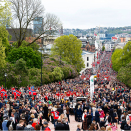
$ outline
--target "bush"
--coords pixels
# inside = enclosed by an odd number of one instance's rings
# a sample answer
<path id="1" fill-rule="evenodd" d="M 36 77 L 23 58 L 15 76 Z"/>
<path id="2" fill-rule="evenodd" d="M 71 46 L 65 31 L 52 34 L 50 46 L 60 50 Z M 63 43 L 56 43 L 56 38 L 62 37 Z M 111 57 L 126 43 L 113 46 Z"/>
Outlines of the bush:
<path id="1" fill-rule="evenodd" d="M 58 81 L 63 79 L 64 77 L 64 75 L 62 69 L 59 67 L 54 68 L 54 71 L 52 73 L 54 76 L 55 80 L 57 80 Z"/>
<path id="2" fill-rule="evenodd" d="M 39 51 L 33 51 L 33 49 L 29 47 L 18 47 L 20 48 L 16 48 L 12 49 L 8 56 L 8 58 L 7 58 L 9 62 L 12 62 L 10 63 L 15 64 L 16 61 L 22 58 L 26 61 L 26 66 L 29 68 L 34 68 L 32 67 L 39 68 L 41 67 L 41 58 L 40 53 L 37 52 Z"/>

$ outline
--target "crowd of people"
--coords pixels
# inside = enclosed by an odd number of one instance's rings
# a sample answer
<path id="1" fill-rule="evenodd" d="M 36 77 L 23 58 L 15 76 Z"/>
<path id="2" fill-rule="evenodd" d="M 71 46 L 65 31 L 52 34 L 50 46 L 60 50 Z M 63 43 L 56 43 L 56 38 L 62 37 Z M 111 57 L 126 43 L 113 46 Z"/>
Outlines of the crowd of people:
<path id="1" fill-rule="evenodd" d="M 87 69 L 82 75 L 78 77 L 73 79 L 69 79 L 58 82 L 47 84 L 40 87 L 32 87 L 34 88 L 27 87 L 23 87 L 19 88 L 15 87 L 7 91 L 7 95 L 0 98 L 0 130 L 32 130 L 51 131 L 49 124 L 50 121 L 54 126 L 54 130 L 71 130 L 70 123 L 72 122 L 70 119 L 70 115 L 74 115 L 74 120 L 80 124 L 74 125 L 77 131 L 83 130 L 87 130 L 91 131 L 94 130 L 111 131 L 115 131 L 119 129 L 118 126 L 119 125 L 121 130 L 131 130 L 131 124 L 130 126 L 131 120 L 131 90 L 121 83 L 117 81 L 112 80 L 112 76 L 116 75 L 111 69 L 110 57 L 110 53 L 106 53 L 105 57 L 102 57 L 103 61 L 99 63 L 99 67 L 96 72 L 97 78 L 95 85 L 93 99 L 91 99 L 90 94 L 90 81 L 89 79 L 93 72 L 91 69 Z M 20 95 L 17 96 L 15 95 L 16 91 L 19 91 Z M 78 96 L 80 98 L 78 102 L 77 100 Z M 36 92 L 36 94 L 33 93 Z"/>

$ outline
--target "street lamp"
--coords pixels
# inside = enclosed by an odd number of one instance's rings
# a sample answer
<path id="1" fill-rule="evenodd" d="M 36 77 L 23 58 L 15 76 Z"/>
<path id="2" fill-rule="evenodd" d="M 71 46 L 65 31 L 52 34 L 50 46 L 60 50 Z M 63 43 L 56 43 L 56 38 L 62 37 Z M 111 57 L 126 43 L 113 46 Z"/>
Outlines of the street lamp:
<path id="1" fill-rule="evenodd" d="M 5 90 L 6 88 L 6 81 L 7 73 L 5 73 Z"/>
<path id="2" fill-rule="evenodd" d="M 41 81 L 40 86 L 42 86 L 42 49 L 37 49 L 40 50 L 41 54 Z"/>

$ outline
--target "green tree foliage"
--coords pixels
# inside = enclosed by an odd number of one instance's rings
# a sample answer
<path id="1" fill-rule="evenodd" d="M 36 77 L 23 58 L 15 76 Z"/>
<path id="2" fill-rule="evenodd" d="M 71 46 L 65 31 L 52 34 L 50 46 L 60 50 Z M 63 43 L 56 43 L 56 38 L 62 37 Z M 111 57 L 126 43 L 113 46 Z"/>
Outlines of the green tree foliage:
<path id="1" fill-rule="evenodd" d="M 116 49 L 113 54 L 111 58 L 112 61 L 113 69 L 118 72 L 120 68 L 121 68 L 123 63 L 121 62 L 123 62 L 122 59 L 123 61 L 122 56 L 123 56 L 122 53 L 123 55 L 123 50 L 121 49 Z"/>
<path id="2" fill-rule="evenodd" d="M 29 46 L 28 47 L 32 48 L 34 50 L 38 50 L 39 49 L 39 45 L 38 44 L 34 42 L 35 43 L 33 43 Z M 25 41 L 22 41 L 21 47 L 27 47 L 27 46 L 29 43 L 24 40 Z M 12 45 L 13 48 L 18 48 L 18 42 L 14 42 Z"/>
<path id="3" fill-rule="evenodd" d="M 16 86 L 18 87 L 22 86 L 26 86 L 30 85 L 39 86 L 41 81 L 41 69 L 35 68 L 28 68 L 26 62 L 23 58 L 21 58 L 18 60 L 13 64 L 7 62 L 5 66 L 2 68 L 0 68 L 0 84 L 3 85 L 5 84 L 5 79 L 4 74 L 7 73 L 7 86 L 8 88 Z M 52 58 L 47 58 L 43 60 L 42 76 L 42 80 L 43 84 L 49 83 L 61 80 L 62 79 L 73 78 L 77 76 L 78 76 L 78 74 L 74 66 L 67 64 L 65 64 L 62 60 L 60 66 L 59 59 L 54 57 L 50 57 Z"/>
<path id="4" fill-rule="evenodd" d="M 7 56 L 10 50 L 9 50 L 11 47 L 8 40 L 11 36 L 10 36 L 8 32 L 4 26 L 0 26 L 0 39 L 2 40 L 2 44 L 5 48 L 5 50 L 6 56 Z"/>
<path id="5" fill-rule="evenodd" d="M 82 58 L 82 52 L 81 48 L 82 44 L 80 40 L 75 37 L 74 35 L 64 36 L 66 35 L 59 37 L 55 40 L 55 44 L 53 46 L 51 50 L 51 54 L 54 56 L 57 55 L 55 56 L 60 56 L 62 59 L 71 64 L 74 65 L 77 69 L 79 72 L 83 67 L 84 69 L 84 62 Z"/>
<path id="6" fill-rule="evenodd" d="M 131 63 L 131 58 L 130 60 L 131 52 L 131 42 L 129 41 L 124 47 L 123 49 L 116 49 L 113 54 L 111 60 L 112 58 L 113 69 L 118 72 L 121 67 L 124 66 L 125 66 L 129 63 Z"/>
<path id="7" fill-rule="evenodd" d="M 2 67 L 4 67 L 6 62 L 5 59 L 6 58 L 5 53 L 5 47 L 3 47 L 1 38 L 0 41 L 0 67 L 4 68 Z"/>
<path id="8" fill-rule="evenodd" d="M 52 73 L 57 81 L 60 80 L 61 80 L 65 77 L 64 76 L 62 69 L 60 67 L 56 67 L 55 69 L 54 67 L 54 71 Z"/>
<path id="9" fill-rule="evenodd" d="M 130 63 L 128 64 L 126 65 L 128 66 L 123 67 L 122 66 L 118 72 L 117 79 L 124 83 L 128 86 L 131 87 L 131 63 Z"/>
<path id="10" fill-rule="evenodd" d="M 11 18 L 11 10 L 9 6 L 10 6 L 10 2 L 7 0 L 1 0 L 0 3 L 0 18 L 1 18 L 0 22 L 0 26 L 4 26 L 9 25 Z"/>
<path id="11" fill-rule="evenodd" d="M 16 48 L 12 49 L 10 53 L 9 52 L 8 61 L 11 62 L 13 64 L 18 60 L 21 58 L 23 58 L 26 62 L 27 67 L 31 68 L 35 67 L 36 68 L 40 68 L 41 66 L 41 57 L 39 52 L 37 51 L 33 51 L 33 49 L 29 47 L 18 47 L 20 48 Z"/>
<path id="12" fill-rule="evenodd" d="M 41 73 L 40 69 L 36 68 L 31 68 L 27 71 L 29 71 L 29 81 L 30 85 L 32 85 L 39 86 L 41 81 Z"/>
<path id="13" fill-rule="evenodd" d="M 131 63 L 131 56 L 130 58 L 131 54 L 131 41 L 130 41 L 124 46 L 123 50 L 123 54 L 122 58 L 123 62 L 123 66 L 125 66 L 129 63 Z"/>
<path id="14" fill-rule="evenodd" d="M 60 67 L 60 71 L 61 69 L 63 73 L 61 74 L 64 74 L 63 79 L 72 78 L 73 78 L 77 76 L 78 76 L 78 72 L 76 70 L 75 66 L 71 65 L 68 64 L 63 61 L 61 61 L 61 65 L 59 59 L 55 57 L 49 57 L 51 58 L 47 58 L 43 60 L 43 66 L 42 71 L 43 69 L 42 79 L 43 83 L 48 83 L 58 81 L 58 80 L 54 75 L 53 73 L 55 68 L 58 67 Z"/>
<path id="15" fill-rule="evenodd" d="M 103 52 L 105 50 L 105 46 L 103 46 L 102 49 Z"/>

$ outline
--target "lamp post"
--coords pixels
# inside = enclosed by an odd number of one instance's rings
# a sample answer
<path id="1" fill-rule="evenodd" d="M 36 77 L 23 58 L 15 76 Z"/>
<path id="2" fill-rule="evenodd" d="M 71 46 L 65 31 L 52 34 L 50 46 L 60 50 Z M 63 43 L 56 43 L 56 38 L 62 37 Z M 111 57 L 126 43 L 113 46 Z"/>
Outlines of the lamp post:
<path id="1" fill-rule="evenodd" d="M 42 49 L 37 49 L 40 50 L 41 54 L 41 81 L 40 86 L 42 86 Z"/>
<path id="2" fill-rule="evenodd" d="M 40 86 L 42 86 L 42 49 L 41 52 L 41 81 Z"/>
<path id="3" fill-rule="evenodd" d="M 5 73 L 5 90 L 6 88 L 6 81 L 7 73 Z"/>

